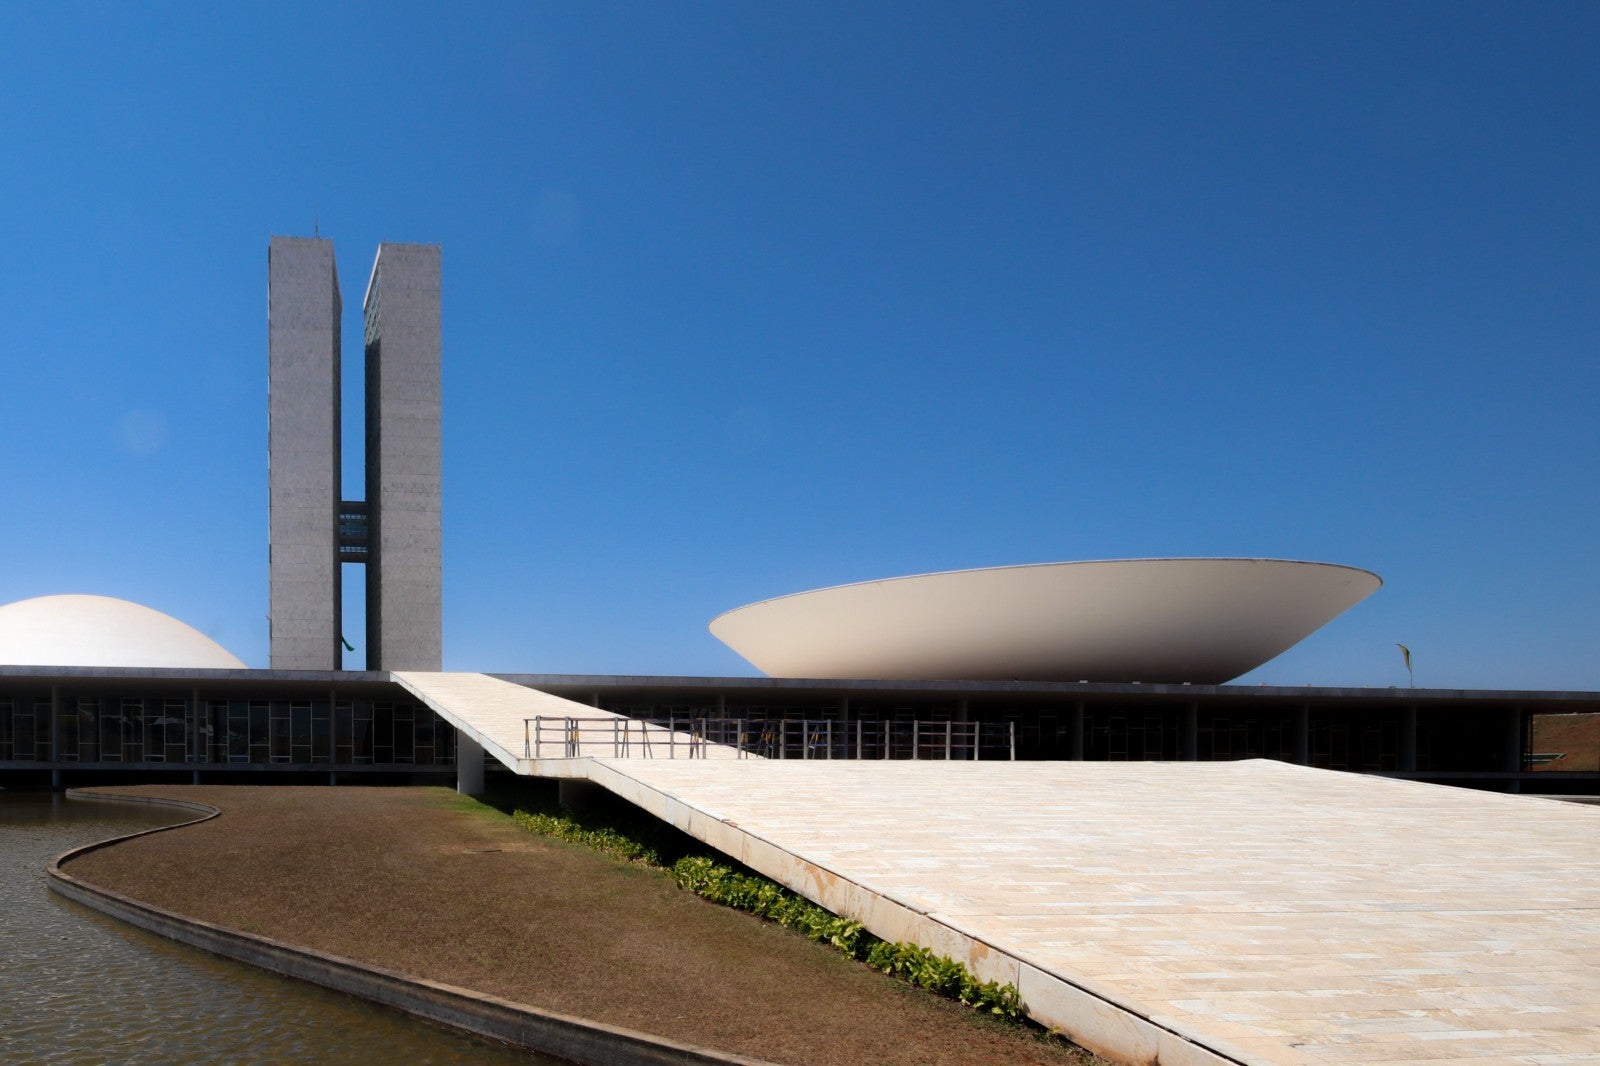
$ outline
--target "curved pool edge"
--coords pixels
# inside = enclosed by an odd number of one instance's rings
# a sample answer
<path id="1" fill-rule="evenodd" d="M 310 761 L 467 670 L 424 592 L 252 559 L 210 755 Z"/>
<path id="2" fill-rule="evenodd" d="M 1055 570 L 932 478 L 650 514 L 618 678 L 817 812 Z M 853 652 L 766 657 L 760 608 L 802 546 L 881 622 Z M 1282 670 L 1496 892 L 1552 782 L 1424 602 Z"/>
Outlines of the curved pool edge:
<path id="1" fill-rule="evenodd" d="M 740 1066 L 771 1066 L 765 1062 L 560 1013 L 429 980 L 177 914 L 75 877 L 60 868 L 76 857 L 144 835 L 197 824 L 221 815 L 219 808 L 189 800 L 105 794 L 77 788 L 67 792 L 68 798 L 171 806 L 198 812 L 198 818 L 120 835 L 69 850 L 53 859 L 44 870 L 51 891 L 103 914 L 182 944 L 395 1009 L 431 1022 L 507 1044 L 593 1066 L 689 1066 L 693 1064 L 736 1064 Z"/>

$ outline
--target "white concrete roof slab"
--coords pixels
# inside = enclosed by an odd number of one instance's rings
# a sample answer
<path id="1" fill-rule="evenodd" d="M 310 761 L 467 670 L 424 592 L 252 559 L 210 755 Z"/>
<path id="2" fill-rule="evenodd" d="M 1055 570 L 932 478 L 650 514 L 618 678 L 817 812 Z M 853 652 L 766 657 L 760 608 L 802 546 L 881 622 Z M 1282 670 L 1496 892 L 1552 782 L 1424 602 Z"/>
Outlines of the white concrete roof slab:
<path id="1" fill-rule="evenodd" d="M 1600 808 L 1291 767 L 1280 763 L 963 763 L 603 759 L 589 764 L 592 778 L 838 912 L 863 919 L 880 937 L 917 940 L 966 961 L 981 976 L 1016 981 L 1036 1018 L 1125 1061 L 1289 1063 L 1600 1063 Z"/>

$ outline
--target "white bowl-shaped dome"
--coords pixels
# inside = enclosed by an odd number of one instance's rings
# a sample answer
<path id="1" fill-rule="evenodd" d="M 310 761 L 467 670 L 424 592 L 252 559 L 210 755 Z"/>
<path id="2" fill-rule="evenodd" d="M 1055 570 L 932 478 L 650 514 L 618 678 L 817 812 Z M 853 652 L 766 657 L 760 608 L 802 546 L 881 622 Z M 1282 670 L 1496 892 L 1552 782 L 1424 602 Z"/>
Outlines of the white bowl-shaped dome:
<path id="1" fill-rule="evenodd" d="M 95 595 L 54 595 L 18 601 L 0 607 L 0 664 L 35 666 L 96 666 L 243 669 L 245 664 L 209 637 L 169 615 L 130 601 Z"/>
<path id="2" fill-rule="evenodd" d="M 1202 558 L 1066 562 L 935 573 L 832 587 L 754 603 L 722 614 L 709 623 L 711 632 L 769 676 L 859 679 L 1076 681 L 1219 684 L 1251 670 L 1283 652 L 1380 587 L 1381 579 L 1369 571 L 1332 564 L 1268 559 Z"/>

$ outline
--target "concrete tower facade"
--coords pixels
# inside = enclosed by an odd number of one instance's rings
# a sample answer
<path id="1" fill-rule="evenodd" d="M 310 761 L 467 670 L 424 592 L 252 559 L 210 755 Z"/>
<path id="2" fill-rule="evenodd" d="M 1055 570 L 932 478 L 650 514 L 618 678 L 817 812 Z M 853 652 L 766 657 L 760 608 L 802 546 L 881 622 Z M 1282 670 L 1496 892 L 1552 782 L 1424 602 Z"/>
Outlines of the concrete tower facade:
<path id="1" fill-rule="evenodd" d="M 370 544 L 367 565 L 367 669 L 441 669 L 441 357 L 440 254 L 439 246 L 381 243 L 365 296 L 366 486 Z"/>
<path id="2" fill-rule="evenodd" d="M 341 500 L 340 403 L 341 300 L 331 240 L 273 237 L 269 245 L 269 569 L 272 667 L 287 669 L 330 670 L 339 668 L 341 632 L 340 561 L 333 519 Z"/>
<path id="3" fill-rule="evenodd" d="M 440 249 L 435 245 L 381 244 L 365 297 L 366 478 L 364 502 L 341 499 L 340 295 L 330 240 L 273 237 L 269 245 L 269 477 L 271 665 L 274 669 L 335 670 L 342 666 L 341 562 L 365 563 L 367 570 L 367 670 L 439 670 L 441 657 Z"/>

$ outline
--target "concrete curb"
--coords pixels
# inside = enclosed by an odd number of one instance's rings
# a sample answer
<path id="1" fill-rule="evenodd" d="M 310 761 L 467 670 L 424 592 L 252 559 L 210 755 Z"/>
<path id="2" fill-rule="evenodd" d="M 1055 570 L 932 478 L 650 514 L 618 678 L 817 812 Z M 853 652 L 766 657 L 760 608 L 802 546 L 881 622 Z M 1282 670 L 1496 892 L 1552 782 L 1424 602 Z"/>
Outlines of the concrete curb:
<path id="1" fill-rule="evenodd" d="M 129 839 L 207 821 L 222 813 L 217 808 L 189 801 L 98 794 L 70 790 L 69 797 L 173 806 L 199 812 L 201 818 L 123 835 L 67 851 L 46 867 L 47 883 L 54 892 L 100 912 L 178 942 L 409 1013 L 435 1023 L 589 1066 L 690 1066 L 694 1064 L 737 1064 L 741 1066 L 772 1066 L 764 1062 L 528 1006 L 185 917 L 77 879 L 60 868 L 74 858 Z"/>

